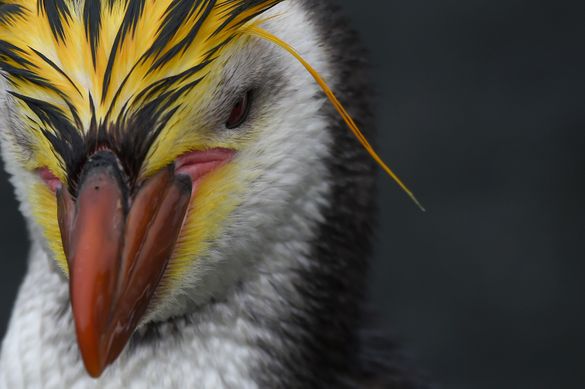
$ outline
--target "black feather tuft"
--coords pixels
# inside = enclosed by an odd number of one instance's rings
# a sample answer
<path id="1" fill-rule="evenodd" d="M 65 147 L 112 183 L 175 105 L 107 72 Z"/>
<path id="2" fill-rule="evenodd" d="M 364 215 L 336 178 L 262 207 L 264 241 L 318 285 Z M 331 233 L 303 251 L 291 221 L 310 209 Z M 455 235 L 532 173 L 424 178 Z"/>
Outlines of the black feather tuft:
<path id="1" fill-rule="evenodd" d="M 99 40 L 99 36 L 101 27 L 101 0 L 91 0 L 84 3 L 83 14 L 86 36 L 90 44 L 93 66 L 96 67 L 96 51 Z"/>
<path id="2" fill-rule="evenodd" d="M 214 0 L 203 0 L 201 6 L 197 20 L 197 21 L 187 36 L 168 50 L 151 66 L 151 72 L 161 67 L 177 55 L 187 49 L 196 37 L 203 23 L 207 18 L 215 5 L 216 1 Z M 156 41 L 154 45 L 157 45 Z"/>
<path id="3" fill-rule="evenodd" d="M 59 40 L 64 40 L 64 29 L 63 24 L 68 22 L 69 17 L 70 19 L 70 11 L 66 0 L 38 0 L 37 7 L 39 11 L 45 13 L 49 22 L 52 31 L 55 37 Z"/>
<path id="4" fill-rule="evenodd" d="M 102 101 L 105 100 L 111 79 L 113 69 L 120 45 L 128 33 L 135 34 L 136 30 L 136 26 L 143 12 L 145 3 L 146 0 L 129 0 L 124 18 L 115 38 L 110 54 L 108 58 L 108 62 L 104 76 L 102 89 L 103 93 L 102 97 Z M 131 72 L 127 75 L 126 80 L 130 75 L 137 64 L 135 64 Z"/>
<path id="5" fill-rule="evenodd" d="M 17 4 L 7 3 L 4 1 L 0 1 L 0 24 L 5 25 L 12 23 L 16 18 L 24 15 L 25 11 L 22 6 Z"/>

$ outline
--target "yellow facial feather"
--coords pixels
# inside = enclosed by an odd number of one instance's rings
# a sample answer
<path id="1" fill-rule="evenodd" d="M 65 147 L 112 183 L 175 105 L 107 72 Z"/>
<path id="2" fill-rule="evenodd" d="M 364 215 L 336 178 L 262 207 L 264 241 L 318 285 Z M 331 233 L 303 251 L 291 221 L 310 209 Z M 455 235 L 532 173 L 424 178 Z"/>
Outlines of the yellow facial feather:
<path id="1" fill-rule="evenodd" d="M 184 118 L 197 106 L 198 98 L 206 95 L 203 80 L 212 69 L 223 48 L 256 21 L 257 16 L 282 0 L 247 1 L 243 0 L 92 0 L 82 1 L 56 0 L 50 1 L 14 0 L 10 3 L 0 3 L 0 65 L 11 85 L 10 90 L 17 98 L 23 121 L 30 128 L 34 141 L 45 131 L 61 137 L 63 130 L 57 121 L 41 117 L 49 110 L 56 111 L 83 136 L 91 130 L 92 122 L 108 127 L 124 126 L 124 120 L 149 103 L 161 105 L 159 116 L 181 107 L 168 129 L 164 127 L 169 139 L 178 138 L 188 130 Z M 66 175 L 67 162 L 58 159 L 52 163 L 44 159 L 38 163 L 49 166 L 60 178 Z M 57 155 L 54 143 L 39 140 L 34 155 Z M 39 101 L 44 104 L 31 107 L 30 100 Z M 169 151 L 163 142 L 156 148 Z M 136 131 L 146 131 L 146 129 L 128 129 Z M 161 166 L 156 160 L 152 166 Z"/>
<path id="2" fill-rule="evenodd" d="M 221 62 L 215 60 L 230 47 L 229 43 L 245 35 L 258 37 L 273 42 L 293 55 L 315 79 L 359 141 L 392 178 L 418 203 L 412 194 L 376 153 L 323 79 L 290 45 L 257 26 L 257 16 L 282 0 L 122 0 L 50 1 L 14 0 L 10 3 L 0 2 L 0 67 L 8 81 L 23 122 L 27 127 L 33 157 L 25 163 L 28 170 L 46 166 L 65 183 L 73 170 L 71 153 L 91 152 L 91 147 L 99 147 L 99 133 L 113 136 L 115 142 L 132 130 L 137 140 L 148 137 L 144 133 L 158 129 L 143 150 L 139 176 L 150 176 L 187 151 L 215 147 L 240 148 L 243 142 L 218 140 L 206 133 L 204 126 L 193 127 L 193 118 L 199 103 L 221 73 Z M 236 164 L 228 164 L 205 178 L 196 190 L 193 204 L 160 290 L 168 291 L 179 281 L 193 259 L 205 252 L 220 232 L 222 223 L 238 205 L 243 191 L 240 171 Z M 55 195 L 40 183 L 31 192 L 34 215 L 42 228 L 60 267 L 67 273 L 67 266 L 61 243 Z M 74 150 L 81 145 L 84 150 Z"/>
<path id="3" fill-rule="evenodd" d="M 178 242 L 161 286 L 162 293 L 170 290 L 174 285 L 179 285 L 183 275 L 192 265 L 194 259 L 207 251 L 211 242 L 216 239 L 221 232 L 226 219 L 240 203 L 244 189 L 241 185 L 241 168 L 236 164 L 232 163 L 224 166 L 206 177 L 195 190 L 194 198 Z"/>
<path id="4" fill-rule="evenodd" d="M 42 183 L 38 183 L 31 189 L 29 202 L 32 204 L 32 212 L 35 219 L 42 228 L 47 243 L 59 267 L 64 274 L 68 274 L 68 267 L 66 258 L 64 253 L 58 221 L 57 206 L 56 196 L 47 186 Z"/>
<path id="5" fill-rule="evenodd" d="M 239 145 L 210 137 L 192 126 L 193 114 L 215 80 L 207 76 L 221 74 L 220 63 L 215 61 L 226 47 L 257 21 L 256 17 L 281 0 L 248 1 L 244 0 L 109 0 L 68 1 L 11 0 L 0 3 L 0 66 L 7 81 L 21 120 L 25 127 L 23 131 L 31 157 L 21 162 L 29 171 L 46 166 L 65 184 L 74 172 L 74 154 L 90 153 L 99 138 L 90 131 L 115 129 L 121 133 L 135 131 L 137 140 L 153 129 L 146 126 L 159 126 L 157 136 L 153 136 L 140 167 L 140 176 L 149 176 L 187 151 L 215 147 L 235 148 Z M 201 253 L 211 238 L 219 233 L 220 221 L 227 216 L 236 205 L 238 190 L 232 167 L 226 166 L 205 179 L 197 190 L 195 200 L 197 211 L 190 214 L 169 269 L 169 279 L 177 279 L 194 253 Z M 33 215 L 42 229 L 60 267 L 68 273 L 59 230 L 55 195 L 42 184 L 36 184 L 30 190 Z M 143 123 L 138 120 L 148 115 L 143 113 L 133 122 L 134 128 L 124 128 L 146 106 L 156 110 L 151 122 Z"/>

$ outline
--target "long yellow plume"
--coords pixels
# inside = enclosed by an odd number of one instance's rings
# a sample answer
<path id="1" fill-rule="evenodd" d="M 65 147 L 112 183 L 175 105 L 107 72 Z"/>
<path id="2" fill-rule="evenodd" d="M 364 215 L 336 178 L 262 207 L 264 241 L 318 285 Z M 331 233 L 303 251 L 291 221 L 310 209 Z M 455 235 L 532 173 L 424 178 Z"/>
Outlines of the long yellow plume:
<path id="1" fill-rule="evenodd" d="M 337 98 L 331 89 L 317 71 L 290 45 L 279 38 L 258 26 L 254 25 L 249 28 L 247 32 L 250 34 L 274 43 L 288 52 L 300 62 L 315 80 L 357 139 L 375 161 L 398 185 L 424 213 L 425 209 L 412 192 L 394 172 L 382 159 L 363 134 L 355 122 Z"/>

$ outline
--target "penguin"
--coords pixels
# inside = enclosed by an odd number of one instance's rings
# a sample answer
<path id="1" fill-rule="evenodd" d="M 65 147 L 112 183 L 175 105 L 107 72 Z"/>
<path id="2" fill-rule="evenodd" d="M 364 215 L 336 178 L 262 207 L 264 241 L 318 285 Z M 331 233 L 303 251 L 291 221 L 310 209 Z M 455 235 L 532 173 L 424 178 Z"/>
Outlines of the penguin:
<path id="1" fill-rule="evenodd" d="M 8 0 L 0 3 L 0 119 L 2 155 L 30 234 L 31 245 L 26 276 L 20 288 L 0 354 L 0 388 L 425 388 L 424 378 L 401 361 L 397 347 L 372 335 L 366 328 L 365 291 L 376 215 L 375 180 L 378 164 L 390 172 L 367 141 L 374 135 L 367 54 L 338 7 L 329 1 L 293 0 Z"/>

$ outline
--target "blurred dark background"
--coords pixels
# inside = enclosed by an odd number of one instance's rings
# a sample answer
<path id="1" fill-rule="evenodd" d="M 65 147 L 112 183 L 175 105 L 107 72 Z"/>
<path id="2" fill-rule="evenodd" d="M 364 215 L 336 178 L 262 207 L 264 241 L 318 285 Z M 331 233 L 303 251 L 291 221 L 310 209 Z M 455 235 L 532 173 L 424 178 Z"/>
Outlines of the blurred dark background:
<path id="1" fill-rule="evenodd" d="M 585 313 L 583 301 L 585 294 L 585 173 L 585 1 L 456 0 L 359 1 L 339 0 L 370 49 L 379 99 L 380 152 L 430 209 L 425 215 L 417 210 L 389 179 L 380 178 L 381 222 L 371 283 L 372 304 L 380 310 L 383 324 L 396 335 L 415 364 L 429 373 L 442 388 L 585 388 Z M 0 181 L 0 335 L 4 332 L 13 299 L 25 268 L 27 235 L 6 177 Z"/>

